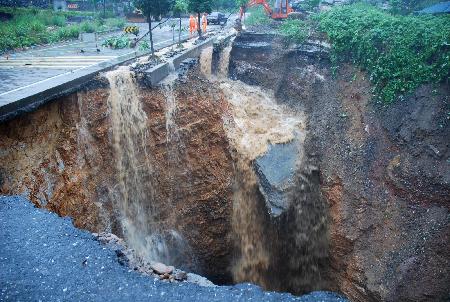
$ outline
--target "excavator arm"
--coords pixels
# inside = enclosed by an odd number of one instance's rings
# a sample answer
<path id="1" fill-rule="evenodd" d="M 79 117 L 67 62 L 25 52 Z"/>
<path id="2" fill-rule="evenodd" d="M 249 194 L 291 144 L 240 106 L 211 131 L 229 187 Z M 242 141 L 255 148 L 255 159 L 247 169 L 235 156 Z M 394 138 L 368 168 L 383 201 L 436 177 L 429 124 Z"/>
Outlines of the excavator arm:
<path id="1" fill-rule="evenodd" d="M 269 5 L 266 0 L 249 0 L 248 3 L 240 8 L 240 17 L 241 21 L 244 15 L 247 8 L 258 5 L 262 5 L 267 15 L 274 19 L 284 19 L 288 17 L 288 14 L 294 11 L 290 5 L 288 0 L 280 0 L 276 1 L 276 6 L 275 12 Z"/>

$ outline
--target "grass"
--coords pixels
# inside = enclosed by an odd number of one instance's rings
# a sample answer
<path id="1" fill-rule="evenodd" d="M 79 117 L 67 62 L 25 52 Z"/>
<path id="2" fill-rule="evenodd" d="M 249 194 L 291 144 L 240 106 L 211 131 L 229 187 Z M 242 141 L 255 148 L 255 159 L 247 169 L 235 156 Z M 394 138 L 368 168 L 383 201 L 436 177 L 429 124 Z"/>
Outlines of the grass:
<path id="1" fill-rule="evenodd" d="M 18 8 L 0 7 L 0 12 L 8 13 L 13 15 L 13 19 L 5 22 L 0 22 L 0 52 L 28 47 L 38 45 L 51 43 L 78 38 L 79 34 L 83 32 L 99 32 L 114 29 L 122 28 L 125 24 L 125 19 L 115 18 L 101 19 L 92 13 L 78 12 L 56 12 L 49 10 L 43 10 L 32 8 Z M 85 16 L 93 19 L 72 25 L 67 22 L 67 18 L 73 16 Z"/>
<path id="2" fill-rule="evenodd" d="M 249 9 L 248 10 L 249 15 L 247 16 L 245 20 L 245 24 L 251 26 L 263 25 L 271 23 L 271 19 L 268 17 L 264 10 L 261 6 L 256 6 L 258 7 L 253 7 Z"/>
<path id="3" fill-rule="evenodd" d="M 280 34 L 281 34 L 287 38 L 288 42 L 293 43 L 298 43 L 298 44 L 303 42 L 308 38 L 309 26 L 305 21 L 299 20 L 291 20 L 289 19 L 284 21 L 278 30 Z"/>

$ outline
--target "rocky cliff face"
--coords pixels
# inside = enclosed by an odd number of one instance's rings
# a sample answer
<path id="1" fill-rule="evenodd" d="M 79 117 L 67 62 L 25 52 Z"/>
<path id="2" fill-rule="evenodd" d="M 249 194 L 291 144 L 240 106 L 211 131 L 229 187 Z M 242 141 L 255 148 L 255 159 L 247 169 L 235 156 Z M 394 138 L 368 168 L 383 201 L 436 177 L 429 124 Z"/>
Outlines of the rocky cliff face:
<path id="1" fill-rule="evenodd" d="M 327 50 L 317 44 L 288 50 L 281 47 L 283 43 L 275 37 L 267 35 L 242 35 L 236 39 L 231 56 L 230 73 L 233 78 L 274 90 L 278 102 L 288 105 L 294 111 L 305 111 L 307 120 L 306 155 L 308 162 L 319 168 L 319 194 L 315 197 L 328 205 L 329 255 L 329 268 L 317 265 L 315 273 L 331 276 L 330 282 L 324 283 L 320 287 L 344 292 L 352 301 L 442 301 L 448 298 L 449 270 L 450 194 L 448 166 L 449 125 L 446 110 L 450 93 L 449 85 L 423 86 L 405 100 L 384 108 L 372 99 L 370 83 L 365 74 L 351 66 L 341 66 L 336 77 L 332 75 Z M 296 263 L 296 245 L 284 258 Z M 300 291 L 299 284 L 291 283 L 289 290 Z M 286 217 L 296 217 L 292 209 L 285 213 Z M 289 279 L 294 280 L 300 274 L 293 272 Z"/>
<path id="2" fill-rule="evenodd" d="M 97 232 L 102 231 L 112 232 L 119 236 L 123 233 L 116 205 L 119 193 L 114 151 L 112 147 L 111 111 L 108 105 L 109 88 L 106 80 L 100 76 L 96 81 L 77 93 L 53 101 L 35 111 L 0 125 L 0 194 L 22 194 L 31 199 L 36 206 L 48 208 L 62 216 L 71 216 L 77 227 Z M 177 128 L 177 142 L 181 147 L 174 148 L 167 143 L 166 112 L 166 93 L 161 89 L 139 88 L 139 97 L 147 117 L 149 134 L 146 141 L 147 153 L 151 162 L 153 179 L 143 179 L 144 186 L 152 183 L 155 193 L 153 202 L 161 209 L 159 223 L 176 230 L 188 242 L 190 263 L 181 263 L 214 279 L 227 279 L 230 253 L 231 180 L 233 175 L 232 164 L 222 123 L 222 115 L 225 107 L 222 94 L 191 73 L 184 85 L 174 85 L 173 92 L 177 103 L 176 112 L 171 116 Z"/>

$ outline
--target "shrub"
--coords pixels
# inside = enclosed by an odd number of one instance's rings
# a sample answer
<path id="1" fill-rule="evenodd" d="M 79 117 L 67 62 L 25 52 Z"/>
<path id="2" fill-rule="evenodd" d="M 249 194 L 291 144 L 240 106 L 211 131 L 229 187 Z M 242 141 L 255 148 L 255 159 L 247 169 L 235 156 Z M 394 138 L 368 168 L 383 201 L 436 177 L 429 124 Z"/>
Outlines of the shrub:
<path id="1" fill-rule="evenodd" d="M 126 20 L 122 18 L 108 18 L 110 19 L 106 19 L 105 24 L 108 28 L 117 29 L 115 28 L 120 29 L 124 27 L 126 23 Z"/>
<path id="2" fill-rule="evenodd" d="M 76 16 L 94 16 L 94 13 L 84 12 L 54 12 L 51 10 L 44 10 L 33 8 L 22 8 L 0 7 L 0 12 L 7 13 L 13 15 L 13 19 L 2 23 L 0 27 L 0 52 L 16 48 L 26 47 L 38 44 L 59 42 L 59 41 L 77 38 L 80 32 L 86 32 L 105 31 L 109 29 L 122 28 L 125 24 L 125 20 L 120 18 L 100 19 L 93 21 L 70 25 L 67 24 L 67 17 Z"/>
<path id="3" fill-rule="evenodd" d="M 450 39 L 450 20 L 449 16 L 436 17 L 394 16 L 373 7 L 361 4 L 356 4 L 336 8 L 319 16 L 319 28 L 326 32 L 332 44 L 332 60 L 336 65 L 341 61 L 351 61 L 367 71 L 374 86 L 374 91 L 384 102 L 392 102 L 399 96 L 410 92 L 421 84 L 431 82 L 439 82 L 450 77 L 450 55 L 449 51 Z"/>
<path id="4" fill-rule="evenodd" d="M 115 49 L 120 49 L 128 47 L 132 46 L 131 45 L 131 41 L 129 37 L 123 36 L 113 36 L 115 37 L 110 37 L 105 40 L 102 44 L 102 46 L 109 47 Z"/>
<path id="5" fill-rule="evenodd" d="M 280 25 L 279 31 L 282 35 L 286 36 L 289 42 L 297 43 L 301 43 L 305 41 L 307 39 L 308 35 L 308 28 L 307 23 L 301 20 L 285 20 L 281 26 Z"/>
<path id="6" fill-rule="evenodd" d="M 96 27 L 95 23 L 91 22 L 82 22 L 80 25 L 80 29 L 82 32 L 91 33 L 96 32 L 97 27 Z"/>
<path id="7" fill-rule="evenodd" d="M 245 22 L 246 24 L 252 26 L 268 24 L 272 21 L 271 20 L 266 14 L 263 8 L 259 6 L 249 9 L 249 15 L 246 19 Z"/>

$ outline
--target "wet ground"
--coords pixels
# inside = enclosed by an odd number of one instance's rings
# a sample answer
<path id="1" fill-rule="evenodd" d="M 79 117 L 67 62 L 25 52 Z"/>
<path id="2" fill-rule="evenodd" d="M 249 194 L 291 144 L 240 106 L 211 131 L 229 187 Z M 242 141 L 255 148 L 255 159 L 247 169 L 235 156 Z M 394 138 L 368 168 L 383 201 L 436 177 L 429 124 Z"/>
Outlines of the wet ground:
<path id="1" fill-rule="evenodd" d="M 83 42 L 77 40 L 51 45 L 33 48 L 25 51 L 12 52 L 0 56 L 0 77 L 2 80 L 0 83 L 0 97 L 13 90 L 22 88 L 32 84 L 68 73 L 117 58 L 117 57 L 133 53 L 139 49 L 137 48 L 112 49 L 100 46 L 107 36 L 119 36 L 123 34 L 120 30 L 117 32 L 98 37 L 97 41 Z M 154 29 L 154 48 L 159 49 L 169 46 L 173 43 L 173 33 L 170 24 L 175 22 L 178 26 L 178 19 L 173 19 Z M 148 24 L 144 23 L 127 24 L 140 27 L 139 38 L 148 32 Z M 181 38 L 185 39 L 189 37 L 189 33 L 185 29 L 182 33 Z M 182 28 L 188 27 L 188 19 L 182 19 Z M 218 30 L 220 26 L 212 25 L 207 28 L 210 30 Z M 178 40 L 178 34 L 175 30 L 175 40 Z M 127 35 L 132 39 L 135 35 Z M 143 38 L 148 40 L 148 36 Z"/>
<path id="2" fill-rule="evenodd" d="M 69 218 L 60 218 L 55 214 L 36 208 L 23 197 L 8 197 L 2 196 L 0 202 L 0 301 L 7 301 L 174 301 L 302 301 L 343 302 L 348 301 L 331 293 L 319 292 L 304 296 L 298 297 L 283 293 L 264 292 L 259 287 L 248 284 L 241 284 L 233 286 L 201 287 L 190 283 L 170 284 L 141 275 L 118 264 L 115 252 L 101 245 L 92 234 L 75 228 Z"/>

